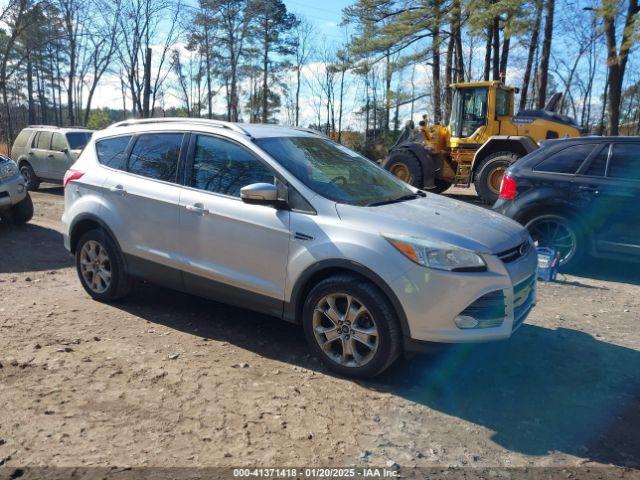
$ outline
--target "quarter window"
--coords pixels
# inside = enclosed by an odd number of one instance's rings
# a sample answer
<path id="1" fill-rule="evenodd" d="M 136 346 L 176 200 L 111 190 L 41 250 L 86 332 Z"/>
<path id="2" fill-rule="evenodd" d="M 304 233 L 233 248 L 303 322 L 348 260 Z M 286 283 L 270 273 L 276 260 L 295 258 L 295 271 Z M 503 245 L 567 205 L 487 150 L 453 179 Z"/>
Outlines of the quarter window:
<path id="1" fill-rule="evenodd" d="M 17 148 L 24 148 L 26 145 L 29 137 L 33 130 L 29 130 L 23 129 L 16 139 L 14 143 L 14 147 Z"/>
<path id="2" fill-rule="evenodd" d="M 589 155 L 594 150 L 594 144 L 581 144 L 568 147 L 552 155 L 537 165 L 534 170 L 536 171 L 554 173 L 574 174 Z"/>
<path id="3" fill-rule="evenodd" d="M 199 189 L 236 197 L 240 197 L 240 188 L 255 183 L 274 183 L 275 179 L 274 174 L 261 162 L 247 150 L 231 142 L 214 137 L 204 136 L 198 136 L 195 150 L 191 175 L 191 186 Z"/>
<path id="4" fill-rule="evenodd" d="M 96 151 L 98 159 L 100 163 L 111 168 L 122 170 L 125 168 L 126 158 L 126 149 L 132 136 L 122 136 L 120 137 L 109 138 L 96 142 Z"/>
<path id="5" fill-rule="evenodd" d="M 52 136 L 52 132 L 42 131 L 39 136 L 37 142 L 37 146 L 36 148 L 43 150 L 49 150 Z"/>
<path id="6" fill-rule="evenodd" d="M 137 140 L 129 158 L 128 167 L 129 172 L 144 176 L 153 179 L 171 182 L 175 182 L 176 180 L 178 162 L 183 135 L 182 133 L 162 133 L 160 134 L 145 134 L 140 136 Z"/>
<path id="7" fill-rule="evenodd" d="M 32 141 L 31 142 L 31 148 L 33 149 L 37 148 L 38 139 L 39 139 L 41 132 L 36 132 L 36 133 L 33 137 Z"/>
<path id="8" fill-rule="evenodd" d="M 612 152 L 608 174 L 609 177 L 633 180 L 640 180 L 640 143 L 623 143 L 619 144 L 614 144 Z"/>

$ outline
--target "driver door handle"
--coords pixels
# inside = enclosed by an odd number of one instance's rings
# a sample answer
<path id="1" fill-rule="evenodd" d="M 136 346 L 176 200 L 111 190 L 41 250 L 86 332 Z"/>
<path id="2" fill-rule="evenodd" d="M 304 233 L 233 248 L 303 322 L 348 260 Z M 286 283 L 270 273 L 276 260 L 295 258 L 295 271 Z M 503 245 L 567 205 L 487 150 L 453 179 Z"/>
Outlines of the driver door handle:
<path id="1" fill-rule="evenodd" d="M 208 209 L 204 208 L 203 204 L 201 203 L 196 203 L 192 205 L 186 205 L 185 208 L 189 211 L 197 214 L 203 216 L 210 213 Z"/>
<path id="2" fill-rule="evenodd" d="M 126 189 L 125 191 L 122 185 L 115 185 L 117 186 L 110 187 L 108 188 L 109 192 L 115 193 L 120 195 L 123 196 L 126 194 Z"/>

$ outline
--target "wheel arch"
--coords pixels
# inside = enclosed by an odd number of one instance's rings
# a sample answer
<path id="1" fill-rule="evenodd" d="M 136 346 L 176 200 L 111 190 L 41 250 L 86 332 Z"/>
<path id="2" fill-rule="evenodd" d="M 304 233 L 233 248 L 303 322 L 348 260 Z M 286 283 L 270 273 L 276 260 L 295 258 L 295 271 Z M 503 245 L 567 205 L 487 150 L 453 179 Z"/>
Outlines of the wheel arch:
<path id="1" fill-rule="evenodd" d="M 483 160 L 491 154 L 503 151 L 511 152 L 523 156 L 534 151 L 539 147 L 530 137 L 524 136 L 492 136 L 475 152 L 473 163 L 472 173 L 475 174 Z"/>
<path id="2" fill-rule="evenodd" d="M 385 296 L 389 300 L 400 323 L 402 335 L 409 338 L 410 334 L 408 322 L 403 307 L 395 294 L 383 279 L 370 269 L 356 262 L 344 259 L 327 259 L 319 262 L 307 268 L 299 277 L 293 286 L 290 301 L 285 304 L 283 319 L 295 323 L 301 323 L 302 309 L 306 298 L 311 289 L 321 281 L 331 276 L 342 273 L 352 274 L 375 285 Z"/>
<path id="3" fill-rule="evenodd" d="M 27 165 L 31 166 L 31 168 L 33 168 L 31 165 L 31 164 L 25 156 L 20 156 L 17 162 L 18 168 L 22 168 L 22 166 Z"/>
<path id="4" fill-rule="evenodd" d="M 69 244 L 71 253 L 75 254 L 77 243 L 83 234 L 93 229 L 98 228 L 103 230 L 107 233 L 120 251 L 120 246 L 113 232 L 105 222 L 97 216 L 90 214 L 81 214 L 74 220 L 69 229 Z"/>

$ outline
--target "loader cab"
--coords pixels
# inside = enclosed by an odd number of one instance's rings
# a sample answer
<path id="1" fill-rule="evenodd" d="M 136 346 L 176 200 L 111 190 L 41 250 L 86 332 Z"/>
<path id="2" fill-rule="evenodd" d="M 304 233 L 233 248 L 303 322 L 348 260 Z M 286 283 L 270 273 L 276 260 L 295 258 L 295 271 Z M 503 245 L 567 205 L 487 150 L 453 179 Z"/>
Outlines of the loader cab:
<path id="1" fill-rule="evenodd" d="M 479 128 L 486 125 L 488 104 L 488 96 L 489 88 L 484 86 L 462 88 L 454 86 L 453 95 L 452 108 L 449 127 L 453 138 L 465 138 L 469 137 Z"/>
<path id="2" fill-rule="evenodd" d="M 502 122 L 511 118 L 514 110 L 514 90 L 504 86 L 501 82 L 493 81 L 489 82 L 483 82 L 459 84 L 452 84 L 453 91 L 452 108 L 449 127 L 452 138 L 465 138 L 474 137 L 473 143 L 483 143 L 489 136 L 507 133 L 501 131 Z M 482 132 L 477 131 L 482 127 L 486 127 Z"/>

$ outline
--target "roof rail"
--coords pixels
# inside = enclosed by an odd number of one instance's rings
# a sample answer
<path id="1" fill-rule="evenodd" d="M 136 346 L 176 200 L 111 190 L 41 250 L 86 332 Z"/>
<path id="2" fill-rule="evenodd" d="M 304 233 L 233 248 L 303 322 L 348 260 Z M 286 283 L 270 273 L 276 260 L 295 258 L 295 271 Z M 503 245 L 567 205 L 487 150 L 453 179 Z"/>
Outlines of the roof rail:
<path id="1" fill-rule="evenodd" d="M 322 136 L 331 140 L 332 140 L 336 141 L 328 135 L 321 131 L 310 128 L 302 127 L 288 126 L 284 126 L 287 128 L 291 128 L 291 129 L 305 132 L 310 133 L 317 135 Z"/>
<path id="2" fill-rule="evenodd" d="M 78 129 L 89 130 L 89 128 L 85 126 L 66 126 L 44 125 L 28 125 L 28 126 L 24 128 L 38 128 L 59 129 Z"/>
<path id="3" fill-rule="evenodd" d="M 201 118 L 181 117 L 162 117 L 158 118 L 133 119 L 121 121 L 111 125 L 107 128 L 114 128 L 135 125 L 139 125 L 159 123 L 180 123 L 185 122 L 193 124 L 199 124 L 223 128 L 238 132 L 251 137 L 251 134 L 245 129 L 236 123 L 218 120 Z"/>

